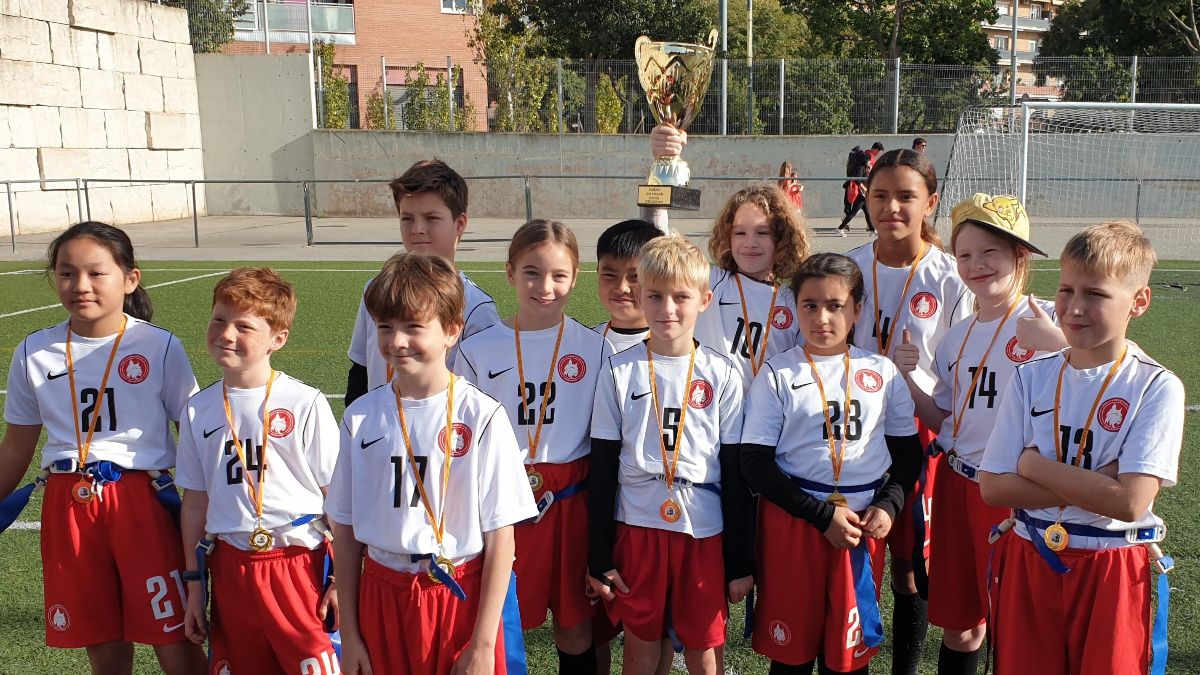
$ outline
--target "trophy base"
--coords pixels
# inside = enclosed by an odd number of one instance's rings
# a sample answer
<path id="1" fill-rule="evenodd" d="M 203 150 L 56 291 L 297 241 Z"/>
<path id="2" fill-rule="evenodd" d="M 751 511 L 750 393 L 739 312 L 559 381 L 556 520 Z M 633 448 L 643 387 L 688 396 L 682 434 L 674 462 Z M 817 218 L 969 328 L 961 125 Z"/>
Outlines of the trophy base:
<path id="1" fill-rule="evenodd" d="M 700 190 L 684 186 L 666 185 L 638 185 L 638 206 L 686 210 L 695 211 L 700 209 Z"/>

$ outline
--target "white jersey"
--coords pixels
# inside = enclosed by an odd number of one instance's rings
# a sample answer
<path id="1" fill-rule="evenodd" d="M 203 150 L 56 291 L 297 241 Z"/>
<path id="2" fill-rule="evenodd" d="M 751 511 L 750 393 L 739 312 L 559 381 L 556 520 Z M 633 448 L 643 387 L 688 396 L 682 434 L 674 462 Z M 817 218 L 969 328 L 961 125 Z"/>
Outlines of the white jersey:
<path id="1" fill-rule="evenodd" d="M 742 442 L 776 447 L 776 462 L 788 475 L 828 485 L 834 484 L 826 423 L 826 410 L 832 423 L 835 448 L 842 449 L 842 434 L 847 433 L 839 486 L 862 486 L 878 481 L 893 463 L 884 435 L 905 436 L 916 434 L 913 402 L 906 383 L 893 363 L 885 357 L 852 346 L 850 357 L 851 380 L 850 401 L 846 400 L 844 355 L 812 357 L 820 374 L 826 400 L 822 402 L 817 382 L 800 346 L 770 360 L 753 382 L 748 398 Z M 844 493 L 852 510 L 861 511 L 869 506 L 874 497 L 874 490 Z M 833 492 L 807 489 L 813 497 L 823 500 Z"/>
<path id="2" fill-rule="evenodd" d="M 1119 473 L 1141 473 L 1161 478 L 1163 488 L 1176 483 L 1185 414 L 1184 388 L 1178 377 L 1158 364 L 1133 343 L 1128 341 L 1128 355 L 1104 393 L 1088 434 L 1090 442 L 1081 452 L 1082 427 L 1112 364 L 1079 370 L 1068 365 L 1064 373 L 1058 421 L 1063 435 L 1071 441 L 1064 451 L 1072 465 L 1079 458 L 1081 468 L 1094 470 L 1116 461 Z M 1024 448 L 1035 446 L 1044 457 L 1056 458 L 1054 418 L 1058 377 L 1066 352 L 1057 352 L 1019 366 L 1000 402 L 995 424 L 980 469 L 993 474 L 1016 473 L 1018 461 Z M 1067 505 L 1061 520 L 1115 531 L 1160 525 L 1162 520 L 1152 512 L 1152 506 L 1133 523 L 1116 520 Z M 1095 549 L 1130 545 L 1122 538 L 1070 537 L 1071 547 Z M 1051 521 L 1059 520 L 1059 508 L 1027 509 L 1030 516 Z M 1019 535 L 1029 538 L 1022 523 L 1017 525 Z"/>
<path id="3" fill-rule="evenodd" d="M 67 321 L 32 333 L 16 347 L 8 377 L 5 418 L 9 424 L 43 425 L 48 437 L 42 449 L 41 467 L 46 468 L 57 460 L 78 459 L 78 438 L 85 439 L 96 415 L 100 416 L 86 461 L 110 461 L 129 470 L 169 469 L 175 465 L 176 445 L 169 422 L 177 421 L 187 399 L 197 388 L 190 362 L 178 338 L 166 330 L 132 317 L 127 317 L 127 325 L 100 402 L 99 389 L 116 335 L 93 339 L 73 334 L 71 340 L 77 403 L 73 411 L 71 384 L 66 362 Z"/>
<path id="4" fill-rule="evenodd" d="M 754 376 L 751 360 L 751 348 L 757 365 L 803 342 L 799 333 L 794 295 L 788 287 L 780 285 L 775 293 L 773 287 L 743 275 L 712 267 L 710 275 L 710 283 L 713 295 L 710 305 L 697 319 L 695 330 L 696 340 L 730 359 L 741 376 L 743 389 L 747 390 Z M 739 294 L 737 279 L 741 281 L 742 294 Z M 743 314 L 742 296 L 745 300 L 746 315 Z"/>
<path id="5" fill-rule="evenodd" d="M 547 381 L 559 326 L 537 331 L 521 331 L 522 368 L 518 369 L 513 328 L 499 322 L 463 343 L 455 360 L 454 371 L 470 380 L 481 390 L 502 403 L 507 413 L 526 464 L 547 463 L 563 464 L 585 457 L 590 451 L 589 429 L 597 379 L 603 364 L 612 353 L 612 347 L 604 338 L 571 318 L 566 318 L 552 380 Z M 530 441 L 536 437 L 539 417 L 543 420 L 535 454 L 530 447 Z M 543 403 L 546 411 L 541 418 Z M 521 382 L 521 369 L 525 379 Z"/>
<path id="6" fill-rule="evenodd" d="M 609 359 L 609 366 L 599 379 L 592 418 L 592 437 L 622 442 L 615 519 L 630 525 L 682 532 L 701 539 L 724 531 L 720 494 L 697 486 L 676 486 L 672 495 L 683 511 L 681 519 L 671 524 L 660 518 L 660 508 L 667 498 L 661 443 L 665 441 L 669 454 L 674 449 L 680 418 L 690 356 L 654 356 L 655 381 L 661 410 L 656 410 L 650 388 L 646 348 L 631 348 Z M 691 387 L 686 397 L 688 407 L 675 476 L 693 483 L 706 483 L 718 488 L 721 480 L 719 457 L 720 445 L 740 443 L 742 424 L 742 384 L 731 362 L 711 348 L 697 347 Z M 662 417 L 657 424 L 654 418 L 661 413 Z"/>
<path id="7" fill-rule="evenodd" d="M 530 489 L 515 489 L 528 484 L 513 431 L 500 404 L 460 377 L 456 377 L 453 406 L 453 433 L 448 445 L 446 437 L 447 390 L 422 400 L 403 400 L 404 412 L 417 468 L 435 514 L 445 513 L 444 553 L 458 566 L 483 552 L 483 534 L 535 516 L 537 512 Z M 325 504 L 326 512 L 334 522 L 354 526 L 356 539 L 366 545 L 372 559 L 397 571 L 414 572 L 421 568 L 410 556 L 439 553 L 434 530 L 417 491 L 401 432 L 393 389 L 381 386 L 360 397 L 346 410 L 341 427 L 340 453 Z M 447 444 L 453 452 L 448 493 L 442 489 L 442 473 Z"/>
<path id="8" fill-rule="evenodd" d="M 649 336 L 649 329 L 645 328 L 630 332 L 625 329 L 610 327 L 610 322 L 604 322 L 594 327 L 593 330 L 603 336 L 612 346 L 615 354 L 634 346 L 641 345 Z"/>
<path id="9" fill-rule="evenodd" d="M 942 336 L 949 327 L 971 314 L 974 297 L 959 276 L 954 258 L 945 252 L 931 245 L 921 260 L 903 298 L 900 297 L 910 273 L 910 267 L 894 268 L 881 264 L 875 265 L 873 244 L 866 244 L 845 253 L 858 264 L 863 274 L 865 293 L 862 312 L 854 330 L 854 345 L 870 351 L 879 353 L 883 344 L 889 345 L 887 356 L 891 358 L 896 347 L 902 344 L 903 329 L 910 330 L 912 342 L 920 349 L 920 359 L 911 379 L 926 393 L 932 393 L 935 377 L 932 368 L 933 353 Z M 872 279 L 877 271 L 879 298 L 874 298 Z M 879 330 L 875 332 L 877 313 Z"/>
<path id="10" fill-rule="evenodd" d="M 368 376 L 367 383 L 368 390 L 376 388 L 387 382 L 388 365 L 380 353 L 377 340 L 376 325 L 365 306 L 365 302 L 361 297 L 348 355 L 352 362 L 366 367 Z M 449 350 L 447 363 L 452 364 L 459 346 L 463 340 L 499 322 L 494 300 L 460 270 L 459 275 L 463 284 L 465 297 L 464 312 L 464 327 L 458 343 Z M 370 285 L 369 280 L 363 289 Z"/>
<path id="11" fill-rule="evenodd" d="M 972 467 L 979 467 L 989 437 L 995 424 L 1000 395 L 1005 392 L 1017 366 L 1043 354 L 1023 348 L 1017 343 L 1016 330 L 1020 318 L 1033 316 L 1026 299 L 1021 298 L 1000 333 L 996 335 L 1002 316 L 990 322 L 974 323 L 974 317 L 958 322 L 947 330 L 936 347 L 933 362 L 933 370 L 937 379 L 932 394 L 934 403 L 941 409 L 952 413 L 943 420 L 937 442 L 947 452 L 952 450 Z M 1053 303 L 1045 300 L 1035 300 L 1050 317 L 1055 316 Z M 976 377 L 976 372 L 994 335 L 996 340 L 981 371 Z M 954 436 L 954 417 L 962 414 L 956 443 Z M 970 343 L 962 346 L 970 329 Z M 971 391 L 972 380 L 977 377 L 975 388 Z M 957 379 L 957 398 L 953 397 Z M 959 361 L 959 349 L 963 355 Z"/>
<path id="12" fill-rule="evenodd" d="M 235 428 L 231 431 L 225 413 L 221 380 L 200 391 L 189 400 L 181 422 L 176 483 L 184 489 L 207 492 L 206 532 L 242 550 L 250 550 L 248 538 L 256 525 L 256 509 L 246 484 L 247 480 L 257 490 L 264 462 L 269 466 L 263 496 L 263 526 L 274 533 L 276 547 L 295 545 L 313 548 L 323 541 L 320 532 L 310 524 L 295 526 L 289 524 L 300 516 L 323 513 L 322 488 L 330 484 L 339 448 L 338 428 L 328 402 L 320 391 L 280 372 L 272 385 L 268 406 L 267 447 L 263 447 L 263 402 L 266 386 L 248 389 L 227 388 Z M 246 466 L 241 463 L 232 438 L 235 430 L 246 454 Z"/>

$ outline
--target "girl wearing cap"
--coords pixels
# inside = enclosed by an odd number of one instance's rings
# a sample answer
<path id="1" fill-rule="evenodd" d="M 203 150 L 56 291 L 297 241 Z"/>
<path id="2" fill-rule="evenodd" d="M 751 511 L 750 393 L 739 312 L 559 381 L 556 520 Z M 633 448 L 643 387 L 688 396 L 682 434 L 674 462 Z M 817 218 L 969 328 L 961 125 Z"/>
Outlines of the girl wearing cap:
<path id="1" fill-rule="evenodd" d="M 1035 358 L 1039 353 L 1022 345 L 1017 330 L 1019 323 L 1050 324 L 1054 304 L 1026 296 L 1031 253 L 1046 255 L 1030 242 L 1028 218 L 1021 203 L 1014 197 L 979 193 L 953 207 L 951 247 L 959 274 L 975 297 L 974 315 L 950 327 L 934 349 L 933 368 L 936 379 L 931 397 L 909 381 L 918 417 L 927 427 L 941 430 L 930 449 L 940 466 L 934 491 L 930 561 L 929 621 L 944 629 L 938 673 L 975 674 L 988 611 L 987 574 L 989 530 L 1009 517 L 1008 510 L 985 505 L 979 492 L 977 469 L 994 422 L 1000 392 L 1005 391 L 1017 365 Z M 1067 346 L 1060 330 L 1056 334 L 1059 348 Z M 1042 340 L 1042 347 L 1054 345 L 1053 326 L 1051 340 Z"/>

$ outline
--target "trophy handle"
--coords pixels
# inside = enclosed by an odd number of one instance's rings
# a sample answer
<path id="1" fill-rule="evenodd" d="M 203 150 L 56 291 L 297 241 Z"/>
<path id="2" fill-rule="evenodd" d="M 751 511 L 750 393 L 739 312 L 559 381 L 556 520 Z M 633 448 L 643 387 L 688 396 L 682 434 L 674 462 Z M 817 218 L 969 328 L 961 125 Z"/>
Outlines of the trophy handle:
<path id="1" fill-rule="evenodd" d="M 715 51 L 717 45 L 718 37 L 718 30 L 714 27 L 710 32 L 706 41 L 708 47 Z"/>
<path id="2" fill-rule="evenodd" d="M 641 62 L 641 53 L 644 47 L 652 41 L 647 35 L 643 35 L 636 38 L 634 51 L 635 61 Z"/>

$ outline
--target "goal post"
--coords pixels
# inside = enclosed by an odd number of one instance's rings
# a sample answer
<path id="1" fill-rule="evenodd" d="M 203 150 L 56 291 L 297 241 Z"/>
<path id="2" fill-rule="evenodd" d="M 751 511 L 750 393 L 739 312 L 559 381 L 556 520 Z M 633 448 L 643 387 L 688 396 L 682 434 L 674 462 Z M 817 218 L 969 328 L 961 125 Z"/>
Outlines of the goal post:
<path id="1" fill-rule="evenodd" d="M 970 107 L 961 115 L 943 185 L 938 227 L 948 229 L 952 205 L 976 192 L 1003 193 L 1019 196 L 1034 222 L 1079 226 L 1119 218 L 1171 229 L 1200 227 L 1200 104 L 1026 102 L 1016 106 Z"/>

